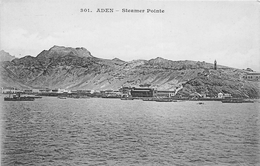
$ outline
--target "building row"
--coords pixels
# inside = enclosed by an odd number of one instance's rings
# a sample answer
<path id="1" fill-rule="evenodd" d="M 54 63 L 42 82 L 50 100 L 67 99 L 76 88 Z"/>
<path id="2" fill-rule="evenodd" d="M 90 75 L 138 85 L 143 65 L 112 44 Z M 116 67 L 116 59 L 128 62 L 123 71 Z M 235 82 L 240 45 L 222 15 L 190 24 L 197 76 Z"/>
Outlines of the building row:
<path id="1" fill-rule="evenodd" d="M 53 94 L 69 94 L 84 95 L 99 96 L 111 98 L 126 97 L 137 97 L 135 98 L 142 97 L 147 97 L 168 98 L 172 98 L 176 95 L 178 91 L 176 90 L 171 91 L 166 90 L 162 91 L 163 90 L 157 90 L 153 88 L 146 88 L 138 87 L 140 88 L 132 87 L 123 87 L 116 91 L 114 90 L 106 90 L 102 91 L 90 90 L 76 90 L 56 89 L 28 89 L 20 90 L 16 88 L 6 87 L 7 88 L 2 88 L 2 93 L 19 93 L 17 92 L 28 94 L 35 94 L 39 93 L 44 95 Z M 207 98 L 206 94 L 201 94 L 197 92 L 196 92 L 189 94 L 188 98 Z M 218 94 L 217 98 L 231 98 L 231 94 L 219 93 Z"/>
<path id="2" fill-rule="evenodd" d="M 27 94 L 42 93 L 94 93 L 94 90 L 75 90 L 59 89 L 47 89 L 49 88 L 43 89 L 19 89 L 11 87 L 2 87 L 2 93 L 23 93 Z"/>

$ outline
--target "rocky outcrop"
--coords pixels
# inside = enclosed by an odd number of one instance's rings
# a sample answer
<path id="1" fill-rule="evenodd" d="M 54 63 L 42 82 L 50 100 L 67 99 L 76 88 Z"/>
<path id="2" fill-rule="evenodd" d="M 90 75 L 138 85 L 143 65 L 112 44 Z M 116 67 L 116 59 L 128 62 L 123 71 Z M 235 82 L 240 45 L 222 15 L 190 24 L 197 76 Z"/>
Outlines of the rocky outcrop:
<path id="1" fill-rule="evenodd" d="M 184 83 L 184 88 L 182 92 L 182 94 L 189 94 L 193 92 L 197 92 L 201 94 L 206 94 L 210 96 L 216 96 L 219 92 L 232 94 L 233 97 L 259 97 L 259 82 L 254 82 L 245 80 L 240 76 L 244 73 L 239 70 L 225 69 L 226 70 L 220 69 L 216 70 L 211 70 L 209 75 L 205 76 L 203 74 L 196 77 Z"/>
<path id="2" fill-rule="evenodd" d="M 235 69 L 223 66 L 218 66 L 218 70 L 213 70 L 213 64 L 204 62 L 186 61 L 173 61 L 165 59 L 159 57 L 151 60 L 135 60 L 128 62 L 123 61 L 117 58 L 111 60 L 107 59 L 103 59 L 92 56 L 90 52 L 84 48 L 73 48 L 67 47 L 55 46 L 47 50 L 45 50 L 35 57 L 29 56 L 1 63 L 0 69 L 2 78 L 1 82 L 2 86 L 10 85 L 17 87 L 27 87 L 56 88 L 79 89 L 94 89 L 98 90 L 113 89 L 118 89 L 122 86 L 130 86 L 149 85 L 160 90 L 174 90 L 179 89 L 178 94 L 187 95 L 193 92 L 205 93 L 214 96 L 219 92 L 230 93 L 235 96 L 252 97 L 259 97 L 259 83 L 245 80 L 241 76 L 247 72 L 244 70 Z"/>

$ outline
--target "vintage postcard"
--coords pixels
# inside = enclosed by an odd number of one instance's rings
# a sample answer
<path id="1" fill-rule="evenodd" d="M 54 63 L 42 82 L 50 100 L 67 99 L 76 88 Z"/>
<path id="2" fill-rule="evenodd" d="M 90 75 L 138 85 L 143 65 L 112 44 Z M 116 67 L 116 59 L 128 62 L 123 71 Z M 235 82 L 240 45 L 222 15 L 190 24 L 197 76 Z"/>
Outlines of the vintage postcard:
<path id="1" fill-rule="evenodd" d="M 212 166 L 251 166 L 260 165 L 259 135 L 260 131 L 259 115 L 260 79 L 260 5 L 259 1 L 204 1 L 156 0 L 37 0 L 0 0 L 0 81 L 1 91 L 0 95 L 1 135 L 1 165 L 94 165 L 125 166 L 146 165 L 193 166 L 197 165 Z"/>

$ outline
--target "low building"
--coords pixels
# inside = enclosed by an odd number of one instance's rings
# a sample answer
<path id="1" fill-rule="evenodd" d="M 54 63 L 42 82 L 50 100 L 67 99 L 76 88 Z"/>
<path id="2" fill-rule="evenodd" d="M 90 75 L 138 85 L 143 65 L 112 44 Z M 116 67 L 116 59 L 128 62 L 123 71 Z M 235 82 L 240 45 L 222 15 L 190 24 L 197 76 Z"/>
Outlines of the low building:
<path id="1" fill-rule="evenodd" d="M 132 97 L 153 97 L 154 95 L 154 89 L 150 88 L 137 88 L 133 87 L 131 90 L 131 92 L 130 92 Z"/>
<path id="2" fill-rule="evenodd" d="M 114 91 L 115 90 L 109 89 L 111 90 L 105 90 L 105 93 L 110 93 Z"/>
<path id="3" fill-rule="evenodd" d="M 32 89 L 32 93 L 40 93 L 40 89 Z"/>
<path id="4" fill-rule="evenodd" d="M 232 95 L 227 93 L 223 95 L 223 98 L 232 98 Z"/>
<path id="5" fill-rule="evenodd" d="M 243 78 L 251 81 L 259 81 L 260 79 L 260 73 L 254 72 L 249 72 L 251 73 L 247 73 L 247 74 L 243 76 Z"/>
<path id="6" fill-rule="evenodd" d="M 52 90 L 47 88 L 45 89 L 39 89 L 39 92 L 42 93 L 48 93 L 52 92 Z"/>
<path id="7" fill-rule="evenodd" d="M 31 89 L 25 89 L 23 90 L 25 94 L 29 94 L 33 93 L 33 90 Z"/>
<path id="8" fill-rule="evenodd" d="M 202 93 L 201 96 L 203 98 L 209 98 L 206 93 Z"/>
<path id="9" fill-rule="evenodd" d="M 14 93 L 15 89 L 14 91 L 14 88 L 10 87 L 2 87 L 2 89 L 1 89 L 3 94 L 8 93 Z"/>
<path id="10" fill-rule="evenodd" d="M 131 89 L 133 88 L 129 87 L 122 87 L 118 90 L 121 92 L 123 97 L 129 97 L 131 94 Z"/>
<path id="11" fill-rule="evenodd" d="M 40 89 L 25 89 L 22 91 L 26 94 L 31 94 L 34 93 L 32 94 L 36 93 L 40 93 Z"/>
<path id="12" fill-rule="evenodd" d="M 91 90 L 88 90 L 85 89 L 81 90 L 77 90 L 77 93 L 82 94 L 90 94 L 91 92 Z"/>
<path id="13" fill-rule="evenodd" d="M 118 91 L 113 91 L 111 92 L 106 92 L 106 95 L 104 96 L 109 97 L 121 97 L 122 95 L 122 93 Z"/>
<path id="14" fill-rule="evenodd" d="M 159 97 L 165 98 L 165 97 L 169 98 L 175 96 L 175 91 L 156 91 L 156 96 Z"/>
<path id="15" fill-rule="evenodd" d="M 218 93 L 218 98 L 223 98 L 223 93 Z"/>
<path id="16" fill-rule="evenodd" d="M 51 91 L 51 92 L 56 93 L 58 93 L 59 90 L 58 89 L 54 89 L 52 90 Z"/>
<path id="17" fill-rule="evenodd" d="M 71 90 L 71 93 L 78 93 L 78 90 Z"/>
<path id="18" fill-rule="evenodd" d="M 2 87 L 2 93 L 15 93 L 22 92 L 22 91 L 16 88 L 12 87 Z"/>
<path id="19" fill-rule="evenodd" d="M 69 90 L 65 89 L 63 89 L 59 88 L 58 91 L 58 93 L 69 93 Z"/>
<path id="20" fill-rule="evenodd" d="M 232 98 L 232 95 L 227 93 L 223 94 L 224 93 L 218 93 L 218 98 Z"/>

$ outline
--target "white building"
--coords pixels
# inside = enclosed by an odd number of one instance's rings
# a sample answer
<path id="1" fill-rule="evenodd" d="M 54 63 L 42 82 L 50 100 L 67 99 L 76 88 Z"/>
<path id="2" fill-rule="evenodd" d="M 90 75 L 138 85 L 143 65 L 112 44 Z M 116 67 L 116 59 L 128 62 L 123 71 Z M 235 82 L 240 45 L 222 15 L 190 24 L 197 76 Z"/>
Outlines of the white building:
<path id="1" fill-rule="evenodd" d="M 255 72 L 252 72 L 248 73 L 242 77 L 244 78 L 251 81 L 259 81 L 260 79 L 260 73 Z"/>
<path id="2" fill-rule="evenodd" d="M 218 98 L 223 98 L 223 93 L 218 93 Z"/>
<path id="3" fill-rule="evenodd" d="M 10 87 L 2 87 L 1 90 L 2 88 L 2 93 L 13 93 L 22 92 L 22 91 L 16 88 Z"/>
<path id="4" fill-rule="evenodd" d="M 231 98 L 233 96 L 231 94 L 225 93 L 227 94 L 219 93 L 218 94 L 218 98 Z"/>
<path id="5" fill-rule="evenodd" d="M 58 93 L 70 93 L 70 91 L 66 89 L 58 89 Z"/>

